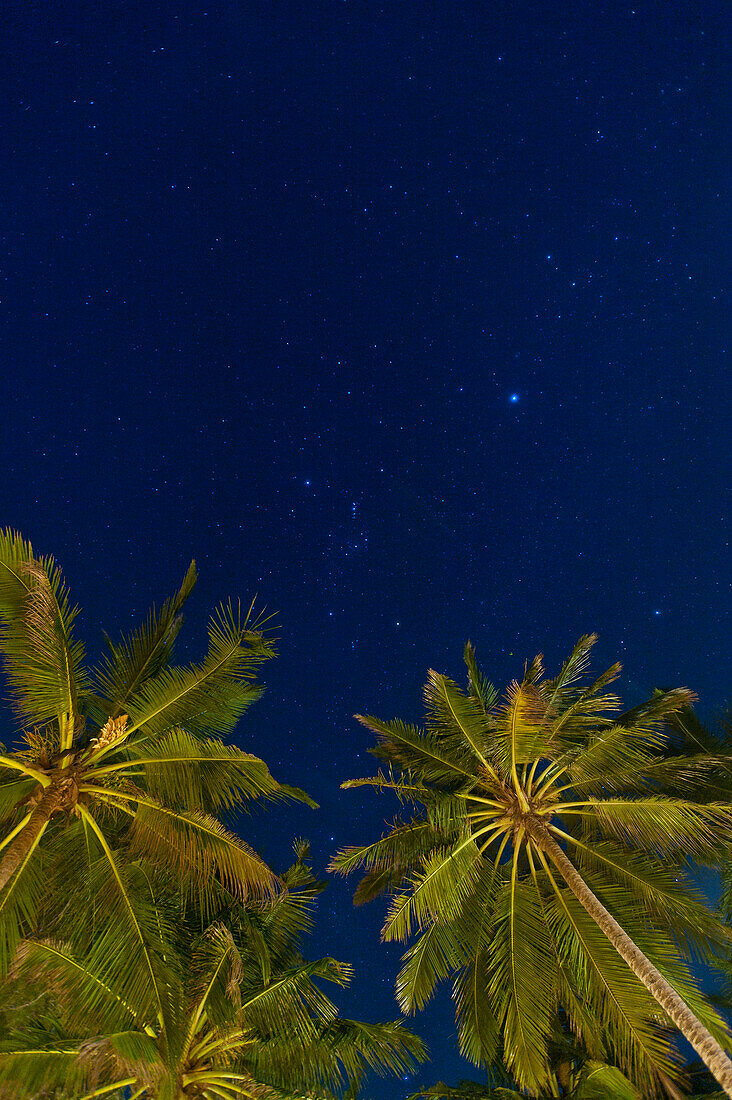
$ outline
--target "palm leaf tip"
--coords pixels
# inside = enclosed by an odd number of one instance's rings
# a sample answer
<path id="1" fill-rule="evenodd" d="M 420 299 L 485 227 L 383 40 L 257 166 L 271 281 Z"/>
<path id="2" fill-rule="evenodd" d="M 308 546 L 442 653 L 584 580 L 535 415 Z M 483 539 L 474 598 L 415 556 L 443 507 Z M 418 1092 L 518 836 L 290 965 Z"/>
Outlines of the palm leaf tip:
<path id="1" fill-rule="evenodd" d="M 183 622 L 182 608 L 194 588 L 197 578 L 196 562 L 192 560 L 178 591 L 166 600 L 159 612 L 153 607 L 144 623 L 137 629 L 122 637 L 119 643 L 115 643 L 105 634 L 108 652 L 95 672 L 95 679 L 101 702 L 106 705 L 107 712 L 116 716 L 126 704 L 126 700 L 138 690 L 144 682 L 159 673 L 170 659 L 175 641 Z"/>
<path id="2" fill-rule="evenodd" d="M 28 583 L 26 577 L 27 565 L 35 559 L 31 543 L 23 538 L 19 532 L 6 528 L 0 532 L 0 616 L 4 617 L 10 614 L 16 614 L 21 607 L 28 593 Z"/>

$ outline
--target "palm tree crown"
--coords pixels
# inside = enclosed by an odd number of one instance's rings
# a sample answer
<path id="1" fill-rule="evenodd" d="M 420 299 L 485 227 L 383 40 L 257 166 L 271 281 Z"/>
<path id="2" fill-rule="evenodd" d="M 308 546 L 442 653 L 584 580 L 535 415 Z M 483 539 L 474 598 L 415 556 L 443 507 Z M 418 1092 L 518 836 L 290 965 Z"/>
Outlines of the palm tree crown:
<path id="1" fill-rule="evenodd" d="M 132 889 L 148 890 L 128 857 L 177 871 L 184 896 L 206 910 L 216 881 L 237 897 L 271 895 L 280 889 L 276 878 L 259 856 L 220 822 L 221 812 L 254 798 L 292 796 L 310 801 L 300 791 L 277 784 L 261 760 L 221 740 L 261 691 L 254 679 L 261 664 L 275 653 L 258 620 L 230 605 L 219 608 L 210 621 L 208 652 L 201 663 L 182 668 L 171 664 L 172 647 L 182 622 L 181 610 L 196 581 L 195 564 L 191 564 L 180 589 L 136 631 L 114 643 L 108 640 L 108 653 L 96 669 L 86 668 L 83 645 L 73 636 L 76 614 L 57 566 L 51 558 L 36 558 L 29 543 L 11 531 L 0 533 L 0 650 L 20 729 L 18 749 L 0 753 L 0 973 L 6 972 L 20 936 L 35 925 L 43 899 L 68 900 L 71 891 L 87 887 L 89 906 L 78 906 L 79 921 L 91 917 L 104 901 L 109 912 L 119 906 L 128 948 L 145 960 L 151 977 L 154 969 L 136 911 L 138 901 Z"/>
<path id="2" fill-rule="evenodd" d="M 662 1080 L 677 1077 L 677 1057 L 670 1032 L 657 1026 L 670 1018 L 681 1028 L 732 1096 L 732 1065 L 718 1044 L 730 1038 L 725 1025 L 701 994 L 687 962 L 689 952 L 709 961 L 727 934 L 686 878 L 690 862 L 716 863 L 729 840 L 732 812 L 728 804 L 709 800 L 709 780 L 726 763 L 705 753 L 666 755 L 669 717 L 689 707 L 694 697 L 685 689 L 655 693 L 648 701 L 620 715 L 618 697 L 607 689 L 620 670 L 617 664 L 589 684 L 586 675 L 594 635 L 579 641 L 558 675 L 547 679 L 538 656 L 500 698 L 478 668 L 471 645 L 466 646 L 467 692 L 445 676 L 431 671 L 425 688 L 426 728 L 358 716 L 378 736 L 375 752 L 389 767 L 374 777 L 343 784 L 393 790 L 409 811 L 373 844 L 341 850 L 331 866 L 341 873 L 365 869 L 355 900 L 364 901 L 387 889 L 392 897 L 382 936 L 387 940 L 413 940 L 396 981 L 398 1000 L 406 1013 L 422 1008 L 440 980 L 452 976 L 460 1049 L 473 1063 L 491 1064 L 502 1037 L 505 1062 L 520 1086 L 535 1095 L 551 1085 L 548 1047 L 557 1010 L 563 1009 L 577 1038 L 593 1058 L 610 1049 L 619 1066 L 651 1096 Z"/>
<path id="3" fill-rule="evenodd" d="M 327 957 L 308 963 L 300 952 L 300 938 L 310 927 L 313 901 L 320 888 L 305 861 L 306 845 L 297 846 L 298 861 L 281 877 L 285 889 L 267 904 L 232 904 L 219 892 L 226 906 L 203 934 L 183 920 L 159 879 L 148 935 L 149 948 L 159 960 L 165 957 L 162 1012 L 157 1013 L 146 969 L 141 967 L 135 988 L 121 966 L 111 974 L 96 946 L 86 952 L 76 944 L 33 939 L 23 942 L 5 995 L 31 1004 L 18 1014 L 13 1034 L 0 1041 L 0 1096 L 31 1097 L 41 1094 L 86 1097 L 128 1093 L 149 1100 L 326 1100 L 350 1088 L 353 1095 L 368 1068 L 383 1074 L 409 1072 L 425 1057 L 422 1042 L 398 1023 L 375 1024 L 343 1019 L 321 985 L 344 986 L 350 979 L 351 967 Z M 46 991 L 45 1000 L 22 995 L 29 989 Z"/>

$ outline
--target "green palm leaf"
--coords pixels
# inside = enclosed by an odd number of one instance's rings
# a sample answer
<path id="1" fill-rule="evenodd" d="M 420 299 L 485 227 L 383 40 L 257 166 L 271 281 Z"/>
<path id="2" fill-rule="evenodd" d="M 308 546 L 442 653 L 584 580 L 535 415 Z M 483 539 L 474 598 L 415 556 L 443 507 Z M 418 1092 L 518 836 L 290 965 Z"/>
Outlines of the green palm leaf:
<path id="1" fill-rule="evenodd" d="M 32 545 L 17 532 L 7 528 L 0 531 L 0 617 L 16 616 L 22 609 L 30 590 L 31 584 L 27 571 L 28 564 L 35 560 Z"/>
<path id="2" fill-rule="evenodd" d="M 455 1087 L 451 1087 L 442 1082 L 413 1094 L 409 1100 L 464 1100 L 525 1100 L 525 1093 L 502 1087 L 494 1087 L 476 1082 L 462 1081 Z"/>
<path id="3" fill-rule="evenodd" d="M 62 739 L 62 747 L 68 749 L 75 731 L 79 696 L 89 691 L 90 683 L 83 666 L 84 650 L 82 643 L 73 638 L 73 624 L 79 609 L 70 606 L 68 591 L 52 558 L 28 561 L 22 568 L 28 591 L 21 606 L 10 614 L 0 616 L 0 646 L 4 659 L 6 677 L 13 697 L 18 718 L 22 724 L 41 725 L 53 719 L 58 721 Z"/>
<path id="4" fill-rule="evenodd" d="M 89 811 L 81 803 L 79 808 L 82 819 L 88 826 L 101 854 L 91 868 L 93 892 L 99 901 L 96 932 L 89 956 L 90 969 L 106 984 L 113 988 L 124 1003 L 134 1007 L 138 1019 L 150 1023 L 170 1016 L 171 1009 L 169 995 L 175 981 L 166 960 L 163 918 L 156 904 L 145 900 L 145 879 L 138 868 L 125 866 L 119 857 L 113 853 L 99 825 Z"/>
<path id="5" fill-rule="evenodd" d="M 6 782 L 0 782 L 0 821 L 4 822 L 19 808 L 38 785 L 34 778 L 22 778 L 20 779 L 12 779 Z"/>
<path id="6" fill-rule="evenodd" d="M 337 873 L 347 874 L 359 867 L 367 871 L 377 869 L 390 868 L 395 864 L 406 869 L 419 859 L 428 853 L 439 839 L 439 835 L 430 822 L 416 819 L 407 824 L 396 821 L 388 832 L 377 841 L 365 846 L 343 848 L 332 860 L 328 869 Z"/>
<path id="7" fill-rule="evenodd" d="M 482 702 L 461 693 L 455 683 L 445 676 L 429 670 L 424 695 L 427 718 L 427 727 L 454 759 L 464 761 L 466 767 L 470 767 L 476 758 L 482 765 L 487 766 L 486 756 L 491 731 Z"/>
<path id="8" fill-rule="evenodd" d="M 213 812 L 229 809 L 253 798 L 277 796 L 281 791 L 280 786 L 272 777 L 261 759 L 214 739 L 197 737 L 183 729 L 175 728 L 143 746 L 132 745 L 123 753 L 128 759 L 95 767 L 90 777 L 95 782 L 106 776 L 133 777 L 144 774 L 146 788 L 155 799 L 188 809 L 202 809 Z"/>
<path id="9" fill-rule="evenodd" d="M 292 1037 L 298 1036 L 301 1041 L 312 1037 L 317 1020 L 324 1022 L 335 1019 L 337 1012 L 335 1006 L 317 985 L 315 979 L 321 979 L 344 987 L 351 978 L 351 968 L 333 959 L 325 958 L 309 963 L 304 963 L 285 972 L 266 987 L 243 998 L 240 1011 L 240 1019 L 246 1024 L 262 1032 L 281 1031 L 285 1028 Z"/>
<path id="10" fill-rule="evenodd" d="M 464 661 L 468 671 L 468 693 L 480 706 L 486 716 L 490 716 L 489 720 L 493 721 L 493 717 L 490 713 L 493 706 L 497 699 L 498 694 L 494 686 L 484 676 L 477 663 L 474 648 L 469 640 L 464 647 Z"/>
<path id="11" fill-rule="evenodd" d="M 729 848 L 732 837 L 732 807 L 724 804 L 699 803 L 659 796 L 628 799 L 616 798 L 593 802 L 592 807 L 593 816 L 603 830 L 637 848 L 651 851 L 663 856 L 684 860 L 693 859 L 713 864 L 718 863 L 721 849 Z"/>
<path id="12" fill-rule="evenodd" d="M 484 948 L 476 951 L 454 979 L 453 996 L 456 1007 L 456 1020 L 458 1032 L 458 1045 L 461 1055 L 475 1065 L 490 1066 L 496 1058 L 501 1034 L 500 1026 L 492 1007 L 488 981 L 490 971 L 488 950 Z"/>
<path id="13" fill-rule="evenodd" d="M 145 681 L 158 675 L 169 663 L 175 639 L 183 623 L 182 608 L 197 581 L 196 563 L 192 561 L 178 591 L 164 603 L 159 612 L 153 607 L 143 625 L 125 637 L 115 646 L 107 636 L 109 652 L 93 675 L 104 717 L 116 717 L 125 711 L 128 699 L 138 690 Z"/>
<path id="14" fill-rule="evenodd" d="M 253 677 L 261 663 L 273 655 L 273 649 L 260 634 L 250 628 L 247 619 L 230 606 L 220 608 L 209 624 L 209 651 L 201 663 L 187 668 L 167 668 L 142 684 L 138 692 L 127 700 L 131 724 L 128 732 L 144 731 L 136 739 L 138 743 L 181 726 L 194 733 L 218 735 L 230 731 L 244 712 L 261 694 L 261 689 L 254 686 Z"/>
<path id="15" fill-rule="evenodd" d="M 14 1091 L 5 1093 L 9 1100 L 33 1100 L 44 1094 L 49 1095 L 48 1090 L 58 1089 L 57 1095 L 80 1096 L 85 1089 L 86 1079 L 85 1070 L 78 1060 L 78 1047 L 73 1043 L 65 1043 L 62 1049 L 52 1049 L 35 1048 L 0 1053 L 0 1089 L 6 1086 Z"/>
<path id="16" fill-rule="evenodd" d="M 372 716 L 355 715 L 359 722 L 376 733 L 378 746 L 374 751 L 376 755 L 389 760 L 396 766 L 402 768 L 409 774 L 410 769 L 421 768 L 428 769 L 428 774 L 436 781 L 461 785 L 472 780 L 471 771 L 445 751 L 436 738 L 400 721 L 384 722 Z"/>
<path id="17" fill-rule="evenodd" d="M 583 1068 L 582 1077 L 573 1092 L 573 1100 L 644 1100 L 636 1088 L 620 1070 L 610 1065 L 589 1061 Z"/>
<path id="18" fill-rule="evenodd" d="M 517 878 L 515 861 L 511 875 L 499 895 L 489 953 L 488 997 L 503 1038 L 505 1061 L 521 1086 L 533 1090 L 539 1090 L 548 1084 L 550 1077 L 546 1048 L 552 1029 L 555 1010 L 555 984 L 556 962 L 548 943 L 547 928 L 532 885 Z"/>
<path id="19" fill-rule="evenodd" d="M 14 977 L 40 988 L 53 988 L 57 1000 L 69 1028 L 76 1033 L 86 1030 L 105 1032 L 129 1025 L 139 1019 L 143 1028 L 147 1020 L 138 1016 L 140 1004 L 130 1004 L 106 981 L 94 972 L 88 959 L 75 957 L 71 947 L 61 942 L 25 940 L 20 946 L 14 960 Z"/>
<path id="20" fill-rule="evenodd" d="M 616 774 L 623 775 L 633 772 L 640 773 L 645 765 L 656 759 L 668 740 L 667 723 L 677 712 L 687 707 L 695 697 L 687 689 L 681 688 L 668 692 L 658 693 L 645 703 L 627 712 L 608 728 L 602 726 L 576 756 L 569 769 L 569 775 L 573 783 L 580 784 L 591 782 L 601 783 L 604 775 L 607 790 Z"/>
<path id="21" fill-rule="evenodd" d="M 36 845 L 40 842 L 40 835 L 35 844 L 29 851 L 0 895 L 0 976 L 4 976 L 10 967 L 17 944 L 34 926 L 36 915 L 44 894 L 45 885 L 41 866 L 35 856 Z"/>
<path id="22" fill-rule="evenodd" d="M 676 1061 L 671 1045 L 658 1029 L 653 999 L 627 968 L 597 926 L 569 891 L 558 888 L 554 896 L 547 901 L 547 925 L 559 956 L 574 976 L 575 988 L 601 1022 L 616 1054 L 633 1079 L 650 1084 L 658 1073 L 674 1077 Z"/>
<path id="23" fill-rule="evenodd" d="M 426 1055 L 425 1047 L 421 1039 L 405 1029 L 399 1021 L 383 1023 L 369 1023 L 340 1017 L 325 1024 L 321 1032 L 321 1040 L 332 1043 L 333 1048 L 350 1078 L 355 1078 L 367 1067 L 381 1076 L 389 1074 L 400 1075 L 411 1074 Z"/>
<path id="24" fill-rule="evenodd" d="M 181 873 L 190 889 L 196 891 L 205 902 L 208 897 L 208 883 L 214 875 L 218 876 L 224 887 L 242 900 L 250 896 L 261 898 L 275 894 L 279 886 L 276 877 L 260 857 L 236 835 L 230 832 L 214 817 L 194 810 L 177 811 L 140 795 L 126 797 L 137 805 L 131 832 L 133 850 L 165 868 Z M 116 794 L 110 797 L 113 804 L 124 796 Z"/>
<path id="25" fill-rule="evenodd" d="M 550 752 L 550 733 L 545 721 L 546 706 L 539 691 L 534 684 L 520 684 L 514 680 L 507 689 L 505 701 L 498 709 L 498 720 L 493 749 L 493 757 L 500 765 L 505 774 L 513 774 L 519 766 Z"/>
<path id="26" fill-rule="evenodd" d="M 465 946 L 461 943 L 458 930 L 452 924 L 434 923 L 419 935 L 412 947 L 403 956 L 402 965 L 396 979 L 396 994 L 400 1007 L 404 1013 L 411 1014 L 422 1009 L 431 998 L 438 983 L 446 979 L 462 966 L 469 965 L 469 954 Z"/>
<path id="27" fill-rule="evenodd" d="M 383 938 L 388 941 L 407 939 L 414 929 L 424 930 L 436 921 L 451 921 L 459 914 L 462 903 L 470 892 L 480 873 L 480 857 L 478 849 L 472 837 L 460 838 L 451 849 L 438 849 L 423 860 L 423 869 L 408 876 L 408 885 L 392 901 L 383 931 Z"/>
<path id="28" fill-rule="evenodd" d="M 730 931 L 709 909 L 702 895 L 687 880 L 681 868 L 672 868 L 646 852 L 632 852 L 610 841 L 594 840 L 591 845 L 573 837 L 569 845 L 576 856 L 576 863 L 583 871 L 587 880 L 593 882 L 601 893 L 604 884 L 622 884 L 637 911 L 639 901 L 644 911 L 680 940 L 685 950 L 708 964 L 718 956 L 720 945 L 730 940 Z"/>

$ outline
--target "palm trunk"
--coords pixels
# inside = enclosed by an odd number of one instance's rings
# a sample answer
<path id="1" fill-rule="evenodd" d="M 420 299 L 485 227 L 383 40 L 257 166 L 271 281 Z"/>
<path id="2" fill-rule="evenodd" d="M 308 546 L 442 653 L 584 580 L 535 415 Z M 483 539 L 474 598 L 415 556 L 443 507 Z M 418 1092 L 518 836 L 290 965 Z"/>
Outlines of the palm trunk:
<path id="1" fill-rule="evenodd" d="M 633 972 L 662 1007 L 700 1057 L 727 1094 L 732 1098 L 732 1062 L 722 1048 L 673 988 L 625 932 L 590 889 L 574 866 L 543 824 L 533 820 L 529 828 L 532 838 L 552 861 L 579 902 L 600 928 Z"/>
<path id="2" fill-rule="evenodd" d="M 38 841 L 53 813 L 59 808 L 62 798 L 62 792 L 55 786 L 51 786 L 45 792 L 33 811 L 26 825 L 8 847 L 0 860 L 0 891 L 2 891 L 12 876 Z"/>

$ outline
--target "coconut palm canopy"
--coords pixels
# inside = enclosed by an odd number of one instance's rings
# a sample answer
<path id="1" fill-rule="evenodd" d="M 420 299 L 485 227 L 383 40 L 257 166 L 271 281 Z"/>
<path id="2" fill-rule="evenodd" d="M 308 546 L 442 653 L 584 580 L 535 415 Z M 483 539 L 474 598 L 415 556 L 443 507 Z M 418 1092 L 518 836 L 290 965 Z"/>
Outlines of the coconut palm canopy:
<path id="1" fill-rule="evenodd" d="M 694 697 L 685 689 L 663 691 L 624 714 L 610 686 L 620 672 L 617 664 L 592 681 L 587 674 L 594 636 L 582 637 L 557 676 L 547 678 L 538 656 L 500 698 L 478 667 L 471 644 L 465 648 L 468 686 L 464 692 L 448 677 L 431 671 L 425 689 L 425 728 L 359 716 L 378 738 L 374 752 L 387 766 L 375 776 L 343 784 L 394 791 L 405 808 L 382 838 L 340 851 L 331 865 L 337 872 L 365 871 L 355 897 L 361 903 L 386 890 L 391 898 L 382 938 L 410 943 L 397 979 L 397 996 L 405 1013 L 422 1009 L 441 980 L 452 978 L 460 1050 L 476 1064 L 491 1065 L 502 1037 L 505 1061 L 520 1087 L 535 1095 L 552 1086 L 548 1050 L 557 1009 L 563 1009 L 575 1035 L 592 1058 L 603 1059 L 605 1049 L 647 1096 L 678 1073 L 679 1057 L 668 1024 L 671 1015 L 732 1095 L 732 1067 L 717 1043 L 729 1041 L 727 1026 L 701 993 L 689 966 L 692 958 L 712 961 L 730 936 L 689 881 L 691 864 L 716 864 L 729 844 L 732 811 L 718 791 L 728 780 L 728 760 L 704 752 L 667 752 L 672 738 L 667 720 L 688 708 Z"/>
<path id="2" fill-rule="evenodd" d="M 221 813 L 257 798 L 293 797 L 310 801 L 302 792 L 275 782 L 263 761 L 221 740 L 260 693 L 256 672 L 275 653 L 262 620 L 232 604 L 220 607 L 209 624 L 208 651 L 200 663 L 184 667 L 172 664 L 173 646 L 182 622 L 182 608 L 197 578 L 192 563 L 179 591 L 135 631 L 108 645 L 106 655 L 96 668 L 87 668 L 83 644 L 75 637 L 76 610 L 53 558 L 36 558 L 29 543 L 11 531 L 0 533 L 0 654 L 18 719 L 18 748 L 0 753 L 0 972 L 6 971 L 21 935 L 37 923 L 42 901 L 69 897 L 69 889 L 90 891 L 85 904 L 77 897 L 78 920 L 100 911 L 118 916 L 119 947 L 146 966 L 152 981 L 154 969 L 136 911 L 139 891 L 150 893 L 139 868 L 126 867 L 117 846 L 123 842 L 131 854 L 178 873 L 185 896 L 206 911 L 215 882 L 223 885 L 236 897 L 273 895 L 280 888 L 276 878 L 260 857 L 220 822 Z"/>
<path id="3" fill-rule="evenodd" d="M 0 1045 L 0 1097 L 65 1096 L 132 1095 L 150 1100 L 283 1100 L 287 1097 L 329 1098 L 350 1087 L 354 1094 L 368 1069 L 384 1074 L 411 1072 L 425 1056 L 422 1042 L 398 1023 L 375 1024 L 341 1018 L 322 984 L 343 986 L 350 980 L 350 967 L 329 957 L 307 963 L 301 954 L 300 941 L 311 926 L 313 902 L 321 887 L 304 861 L 308 848 L 299 844 L 297 862 L 281 878 L 283 890 L 270 904 L 233 905 L 220 889 L 218 919 L 201 933 L 181 916 L 178 893 L 157 880 L 157 900 L 150 899 L 145 927 L 148 947 L 156 962 L 157 990 L 143 965 L 133 987 L 122 963 L 110 971 L 98 937 L 87 949 L 78 933 L 68 943 L 36 939 L 25 940 L 17 956 L 11 982 L 5 986 L 5 1004 L 17 1006 L 5 1018 L 15 1022 Z M 30 995 L 42 989 L 46 997 Z"/>

